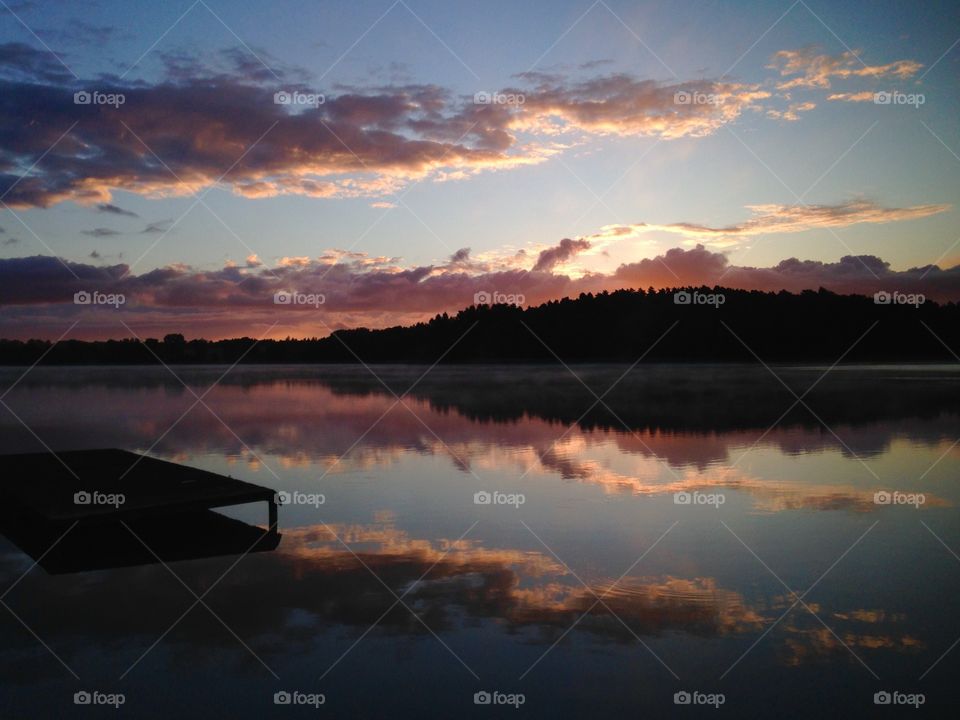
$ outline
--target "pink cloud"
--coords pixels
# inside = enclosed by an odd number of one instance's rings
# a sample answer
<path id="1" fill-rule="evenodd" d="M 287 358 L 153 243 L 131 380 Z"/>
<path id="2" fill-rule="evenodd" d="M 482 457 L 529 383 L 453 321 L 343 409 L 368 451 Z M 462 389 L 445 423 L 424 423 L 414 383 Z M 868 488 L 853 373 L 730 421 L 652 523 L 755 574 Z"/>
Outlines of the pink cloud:
<path id="1" fill-rule="evenodd" d="M 56 336 L 74 319 L 82 320 L 80 332 L 95 336 L 126 336 L 121 320 L 136 324 L 144 333 L 189 332 L 209 337 L 255 335 L 279 321 L 278 336 L 320 336 L 340 327 L 380 327 L 412 323 L 471 305 L 477 292 L 523 295 L 527 305 L 589 292 L 622 288 L 671 287 L 683 285 L 714 285 L 766 291 L 798 291 L 823 287 L 838 293 L 871 294 L 879 290 L 919 293 L 937 301 L 960 300 L 960 267 L 926 266 L 897 271 L 875 256 L 847 256 L 834 263 L 791 258 L 771 267 L 732 266 L 726 255 L 698 245 L 690 249 L 673 248 L 658 256 L 622 264 L 612 273 L 590 273 L 576 279 L 547 269 L 476 271 L 455 260 L 445 265 L 412 267 L 386 266 L 355 255 L 333 265 L 323 259 L 271 267 L 228 266 L 216 271 L 201 271 L 182 266 L 162 268 L 139 275 L 127 274 L 127 265 L 103 267 L 67 262 L 76 280 L 57 258 L 39 256 L 0 260 L 0 301 L 4 306 L 3 334 L 9 337 Z M 74 293 L 82 290 L 124 294 L 127 303 L 118 309 L 74 305 Z M 280 290 L 320 295 L 326 299 L 321 305 L 276 305 L 273 295 Z"/>

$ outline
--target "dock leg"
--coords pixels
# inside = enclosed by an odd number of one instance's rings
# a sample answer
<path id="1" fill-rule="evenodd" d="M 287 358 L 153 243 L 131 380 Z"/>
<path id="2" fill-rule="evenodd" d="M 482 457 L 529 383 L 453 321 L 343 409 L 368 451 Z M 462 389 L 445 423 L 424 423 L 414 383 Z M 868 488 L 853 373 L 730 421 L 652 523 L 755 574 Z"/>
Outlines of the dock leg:
<path id="1" fill-rule="evenodd" d="M 268 501 L 269 515 L 269 525 L 268 532 L 275 534 L 278 532 L 278 513 L 277 504 L 275 500 L 272 499 Z"/>

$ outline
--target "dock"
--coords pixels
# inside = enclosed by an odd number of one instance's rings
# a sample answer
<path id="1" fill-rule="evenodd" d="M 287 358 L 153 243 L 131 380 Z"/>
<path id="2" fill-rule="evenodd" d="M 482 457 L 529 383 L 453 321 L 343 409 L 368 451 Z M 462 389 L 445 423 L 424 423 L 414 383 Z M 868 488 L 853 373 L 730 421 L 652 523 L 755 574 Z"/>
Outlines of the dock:
<path id="1" fill-rule="evenodd" d="M 8 455 L 0 456 L 0 498 L 16 503 L 48 521 L 79 521 L 128 519 L 140 515 L 206 509 L 263 501 L 268 503 L 270 527 L 276 528 L 277 506 L 275 492 L 270 489 L 214 473 L 118 449 Z"/>
<path id="2" fill-rule="evenodd" d="M 191 467 L 117 449 L 0 455 L 0 532 L 52 574 L 210 557 L 273 550 L 278 546 L 276 493 L 271 489 Z M 265 501 L 268 506 L 267 530 L 213 512 L 213 508 L 239 505 Z"/>

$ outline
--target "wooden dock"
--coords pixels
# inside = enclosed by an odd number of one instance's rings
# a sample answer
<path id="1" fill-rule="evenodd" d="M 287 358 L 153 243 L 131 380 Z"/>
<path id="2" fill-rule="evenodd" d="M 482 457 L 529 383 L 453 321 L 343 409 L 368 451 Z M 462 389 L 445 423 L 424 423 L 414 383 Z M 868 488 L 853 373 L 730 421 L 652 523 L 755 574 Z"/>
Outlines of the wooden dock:
<path id="1" fill-rule="evenodd" d="M 160 513 L 200 510 L 263 501 L 268 503 L 270 528 L 276 528 L 277 509 L 275 492 L 267 488 L 202 470 L 118 449 L 104 449 L 0 456 L 0 499 L 19 505 L 47 521 L 74 521 L 113 520 Z"/>
<path id="2" fill-rule="evenodd" d="M 274 490 L 217 474 L 121 450 L 109 449 L 0 456 L 0 531 L 52 574 L 173 561 L 274 550 L 278 544 L 276 495 Z M 262 501 L 268 504 L 267 530 L 215 513 L 211 509 Z"/>

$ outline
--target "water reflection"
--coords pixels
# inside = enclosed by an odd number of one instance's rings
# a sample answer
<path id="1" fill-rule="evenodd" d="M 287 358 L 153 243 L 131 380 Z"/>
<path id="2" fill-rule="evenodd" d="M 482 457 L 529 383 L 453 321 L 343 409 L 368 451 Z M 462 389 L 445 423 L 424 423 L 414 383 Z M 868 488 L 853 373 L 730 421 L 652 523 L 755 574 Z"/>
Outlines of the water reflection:
<path id="1" fill-rule="evenodd" d="M 524 683 L 553 693 L 525 713 L 553 717 L 584 687 L 580 667 L 591 666 L 590 685 L 617 714 L 640 691 L 654 706 L 676 675 L 688 686 L 715 687 L 727 669 L 736 683 L 799 689 L 828 670 L 843 688 L 874 682 L 871 674 L 913 682 L 945 652 L 960 630 L 948 603 L 960 590 L 960 575 L 946 546 L 960 547 L 956 470 L 960 454 L 960 372 L 938 367 L 837 370 L 805 397 L 815 417 L 762 368 L 640 368 L 619 382 L 602 405 L 562 369 L 436 369 L 400 401 L 366 371 L 340 368 L 237 368 L 205 396 L 203 405 L 164 369 L 35 369 L 4 399 L 30 430 L 10 414 L 0 416 L 0 452 L 58 449 L 117 447 L 152 454 L 282 490 L 323 492 L 325 505 L 281 507 L 282 539 L 273 551 L 242 556 L 222 542 L 215 552 L 202 543 L 159 554 L 168 565 L 134 565 L 122 538 L 86 546 L 86 556 L 42 558 L 42 543 L 26 543 L 23 529 L 5 527 L 0 549 L 0 582 L 16 585 L 4 601 L 69 664 L 91 663 L 97 678 L 117 678 L 150 649 L 130 676 L 147 695 L 149 682 L 185 683 L 176 668 L 231 668 L 246 693 L 263 687 L 263 697 L 246 695 L 230 709 L 238 717 L 269 709 L 269 676 L 248 649 L 279 675 L 309 684 L 329 670 L 349 715 L 384 716 L 370 687 L 404 698 L 403 671 L 446 671 L 436 702 L 451 708 L 477 690 L 464 665 L 507 688 L 544 657 Z M 8 617 L 0 657 L 7 679 L 35 703 L 47 685 L 70 679 L 31 634 Z M 475 506 L 473 492 L 498 488 L 527 495 L 521 510 Z M 212 587 L 207 603 L 223 624 L 196 609 L 168 636 L 163 632 L 194 601 L 170 571 L 198 592 Z M 924 494 L 921 508 L 877 505 L 879 488 Z M 402 394 L 424 368 L 377 368 L 390 388 Z M 578 368 L 588 386 L 602 394 L 624 368 Z M 263 520 L 261 509 L 216 515 L 217 528 L 241 529 Z M 719 509 L 676 506 L 675 493 L 724 493 Z M 178 368 L 177 373 L 200 395 L 223 369 Z M 777 369 L 802 394 L 825 369 Z M 949 653 L 927 681 L 934 690 L 958 665 Z M 783 584 L 800 593 L 823 577 L 802 606 Z M 20 373 L 0 370 L 7 387 Z M 87 572 L 54 576 L 61 566 Z M 836 704 L 855 713 L 858 699 Z"/>
<path id="2" fill-rule="evenodd" d="M 901 475 L 883 479 L 865 463 L 891 455 L 956 459 L 960 454 L 954 443 L 960 432 L 960 373 L 938 367 L 841 372 L 818 383 L 806 401 L 815 411 L 799 410 L 790 394 L 762 368 L 660 369 L 627 375 L 604 401 L 611 408 L 595 407 L 595 400 L 563 369 L 530 368 L 477 379 L 482 373 L 437 369 L 401 402 L 365 370 L 237 368 L 212 390 L 203 404 L 164 369 L 143 368 L 123 370 L 36 369 L 11 393 L 8 403 L 47 445 L 61 450 L 115 445 L 185 462 L 199 456 L 220 456 L 255 470 L 267 457 L 281 469 L 306 469 L 320 476 L 390 470 L 414 454 L 447 458 L 455 468 L 470 474 L 546 474 L 599 486 L 609 493 L 656 494 L 723 489 L 751 495 L 757 511 L 809 509 L 873 511 L 875 490 L 896 482 L 903 490 L 917 479 Z M 834 453 L 838 458 L 863 460 L 866 471 L 849 483 L 828 476 L 774 477 L 751 470 L 753 460 L 766 453 L 785 458 Z M 45 450 L 36 438 L 8 415 L 0 451 Z M 177 371 L 198 394 L 220 377 L 217 371 L 202 368 Z M 616 381 L 623 370 L 592 368 L 579 372 L 599 389 Z M 403 389 L 423 369 L 377 369 L 389 383 Z M 801 390 L 816 382 L 821 370 L 778 370 Z M 925 508 L 948 505 L 952 501 L 927 488 Z"/>

